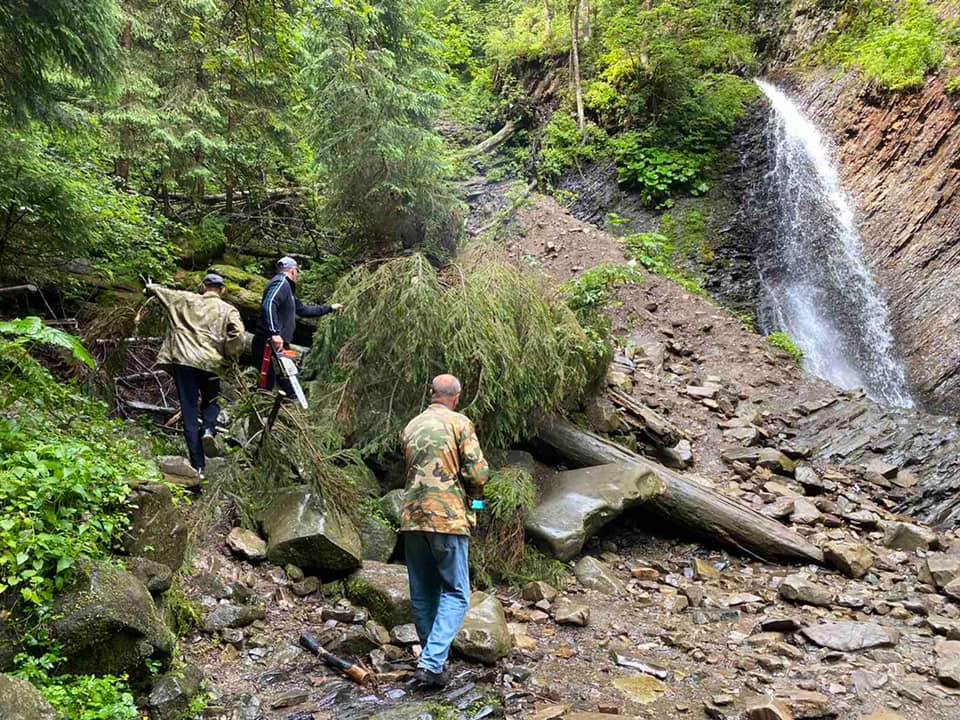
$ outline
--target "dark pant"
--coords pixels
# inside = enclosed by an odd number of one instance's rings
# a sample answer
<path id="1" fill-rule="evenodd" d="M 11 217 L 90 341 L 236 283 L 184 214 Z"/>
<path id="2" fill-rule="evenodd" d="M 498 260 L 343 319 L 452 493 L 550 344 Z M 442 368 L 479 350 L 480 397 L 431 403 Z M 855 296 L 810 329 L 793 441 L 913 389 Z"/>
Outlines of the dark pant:
<path id="1" fill-rule="evenodd" d="M 172 365 L 169 370 L 176 383 L 181 409 L 183 429 L 191 465 L 198 470 L 203 470 L 205 466 L 205 458 L 200 434 L 206 431 L 216 433 L 216 423 L 220 409 L 217 401 L 220 393 L 220 379 L 214 373 L 183 365 Z"/>
<path id="2" fill-rule="evenodd" d="M 253 339 L 252 349 L 255 366 L 259 373 L 262 365 L 264 350 L 270 338 L 256 334 Z M 272 390 L 278 382 L 275 374 L 273 358 L 271 357 L 267 377 L 267 381 L 266 390 Z M 284 378 L 280 378 L 279 381 L 280 388 L 286 393 L 288 397 L 293 397 L 294 393 L 289 381 Z"/>
<path id="3" fill-rule="evenodd" d="M 422 647 L 419 666 L 435 673 L 442 672 L 452 644 L 463 624 L 471 596 L 468 563 L 469 536 L 409 531 L 404 533 L 405 549 L 413 618 Z"/>

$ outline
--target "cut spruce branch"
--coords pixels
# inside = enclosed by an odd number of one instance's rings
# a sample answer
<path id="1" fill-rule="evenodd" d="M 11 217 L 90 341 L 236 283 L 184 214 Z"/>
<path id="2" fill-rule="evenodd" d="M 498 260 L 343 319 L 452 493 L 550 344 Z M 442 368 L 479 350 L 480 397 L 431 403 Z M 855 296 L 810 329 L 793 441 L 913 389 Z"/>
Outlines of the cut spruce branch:
<path id="1" fill-rule="evenodd" d="M 541 424 L 537 438 L 577 468 L 612 463 L 627 463 L 643 466 L 657 473 L 666 485 L 666 491 L 647 502 L 644 506 L 664 519 L 750 555 L 770 560 L 787 560 L 822 563 L 823 557 L 821 550 L 790 529 L 735 500 L 725 496 L 685 475 L 670 470 L 619 445 L 578 427 L 561 417 L 552 415 Z"/>

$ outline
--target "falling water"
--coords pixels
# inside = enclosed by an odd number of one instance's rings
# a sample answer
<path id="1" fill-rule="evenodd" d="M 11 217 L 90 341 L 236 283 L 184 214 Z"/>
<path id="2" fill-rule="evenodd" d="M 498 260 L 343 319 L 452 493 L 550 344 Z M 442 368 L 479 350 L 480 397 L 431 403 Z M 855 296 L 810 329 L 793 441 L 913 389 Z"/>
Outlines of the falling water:
<path id="1" fill-rule="evenodd" d="M 768 134 L 770 168 L 764 190 L 766 204 L 774 206 L 776 231 L 772 242 L 757 255 L 759 274 L 767 295 L 759 318 L 765 331 L 781 330 L 789 334 L 804 352 L 807 370 L 845 389 L 862 388 L 876 401 L 903 407 L 913 407 L 903 363 L 897 358 L 887 308 L 864 260 L 852 206 L 841 185 L 827 140 L 787 95 L 767 82 L 756 80 L 772 105 Z"/>

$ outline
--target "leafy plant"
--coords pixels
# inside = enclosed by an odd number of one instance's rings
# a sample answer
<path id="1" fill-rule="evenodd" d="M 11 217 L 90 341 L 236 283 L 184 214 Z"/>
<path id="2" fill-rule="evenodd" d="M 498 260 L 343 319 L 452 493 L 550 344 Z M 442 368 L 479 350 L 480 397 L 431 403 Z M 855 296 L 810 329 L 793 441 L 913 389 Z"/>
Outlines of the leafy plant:
<path id="1" fill-rule="evenodd" d="M 605 132 L 595 125 L 589 123 L 583 132 L 578 127 L 575 119 L 568 113 L 561 110 L 553 114 L 550 121 L 544 128 L 537 172 L 540 179 L 548 184 L 557 181 L 566 170 L 582 162 L 597 160 L 605 153 L 607 146 L 607 137 Z"/>
<path id="2" fill-rule="evenodd" d="M 76 360 L 93 369 L 96 364 L 80 340 L 74 336 L 58 329 L 47 326 L 39 317 L 32 316 L 26 318 L 7 321 L 0 321 L 0 335 L 14 338 L 9 341 L 12 345 L 23 346 L 37 343 L 67 348 Z"/>
<path id="3" fill-rule="evenodd" d="M 619 181 L 623 186 L 637 191 L 645 204 L 662 208 L 672 206 L 671 194 L 684 191 L 697 196 L 710 189 L 703 176 L 705 168 L 703 157 L 686 151 L 646 145 L 640 133 L 628 132 L 611 141 L 617 163 Z"/>
<path id="4" fill-rule="evenodd" d="M 23 655 L 19 656 L 20 668 L 16 674 L 36 686 L 61 717 L 77 720 L 138 720 L 139 714 L 130 688 L 125 678 L 108 675 L 103 676 L 54 674 L 54 670 L 61 660 L 55 655 L 48 654 L 38 659 Z"/>
<path id="5" fill-rule="evenodd" d="M 788 334 L 784 332 L 774 332 L 767 336 L 767 341 L 774 347 L 783 351 L 788 354 L 797 365 L 801 364 L 804 357 L 804 352 Z"/>
<path id="6" fill-rule="evenodd" d="M 696 279 L 689 276 L 679 263 L 680 257 L 674 241 L 671 237 L 660 233 L 640 233 L 629 235 L 624 238 L 627 256 L 639 263 L 652 272 L 666 277 L 680 285 L 689 292 L 696 295 L 705 296 L 705 292 Z"/>
<path id="7" fill-rule="evenodd" d="M 632 265 L 614 265 L 602 264 L 587 270 L 574 280 L 568 282 L 561 286 L 561 291 L 565 297 L 568 305 L 571 309 L 578 312 L 597 309 L 606 304 L 609 299 L 609 290 L 615 286 L 642 282 L 643 278 L 641 273 Z"/>

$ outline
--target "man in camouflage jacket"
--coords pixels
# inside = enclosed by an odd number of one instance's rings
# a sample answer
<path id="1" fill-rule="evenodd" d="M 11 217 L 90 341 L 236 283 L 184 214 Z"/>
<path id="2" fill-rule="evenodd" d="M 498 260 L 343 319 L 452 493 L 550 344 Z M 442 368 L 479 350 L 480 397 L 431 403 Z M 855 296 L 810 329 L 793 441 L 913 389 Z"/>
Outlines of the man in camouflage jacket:
<path id="1" fill-rule="evenodd" d="M 443 686 L 448 681 L 444 666 L 452 643 L 462 625 L 469 606 L 470 592 L 468 557 L 469 538 L 475 519 L 470 507 L 472 499 L 481 499 L 489 471 L 471 421 L 456 411 L 461 391 L 460 381 L 451 375 L 439 375 L 432 383 L 432 405 L 408 423 L 401 436 L 407 471 L 401 526 L 404 537 L 413 615 L 422 650 L 415 678 L 423 684 Z"/>

